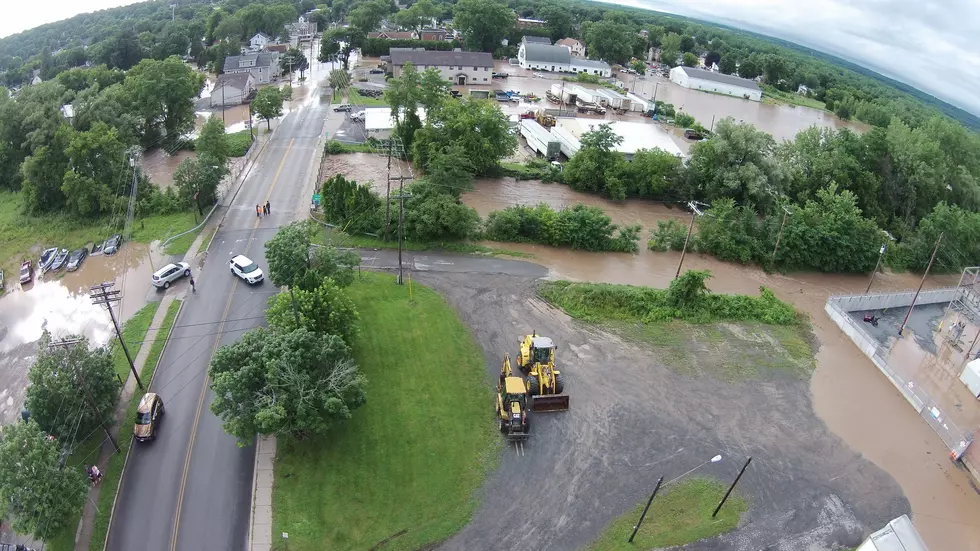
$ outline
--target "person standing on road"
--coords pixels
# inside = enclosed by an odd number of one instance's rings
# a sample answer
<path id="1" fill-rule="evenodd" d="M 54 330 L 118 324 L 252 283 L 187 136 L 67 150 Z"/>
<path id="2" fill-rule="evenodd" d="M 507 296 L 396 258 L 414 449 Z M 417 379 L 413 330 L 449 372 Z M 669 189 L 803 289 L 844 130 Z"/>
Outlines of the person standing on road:
<path id="1" fill-rule="evenodd" d="M 260 205 L 256 205 L 256 209 L 257 217 L 261 218 L 263 209 L 262 208 Z"/>
<path id="2" fill-rule="evenodd" d="M 190 285 L 192 288 L 192 293 L 196 293 L 196 288 L 195 281 L 193 277 L 194 276 L 190 276 L 190 280 L 189 281 Z"/>
<path id="3" fill-rule="evenodd" d="M 268 214 L 266 215 L 271 214 L 271 205 L 269 201 L 267 200 L 265 204 L 265 213 Z"/>

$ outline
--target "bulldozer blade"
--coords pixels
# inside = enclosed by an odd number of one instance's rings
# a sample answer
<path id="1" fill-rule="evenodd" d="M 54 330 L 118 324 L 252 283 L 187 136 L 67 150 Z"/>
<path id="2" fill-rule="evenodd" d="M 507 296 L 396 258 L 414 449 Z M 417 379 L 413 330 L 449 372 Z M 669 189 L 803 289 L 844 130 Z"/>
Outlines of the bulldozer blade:
<path id="1" fill-rule="evenodd" d="M 556 395 L 537 395 L 532 397 L 532 411 L 537 412 L 546 412 L 565 411 L 569 409 L 569 396 L 564 394 Z"/>

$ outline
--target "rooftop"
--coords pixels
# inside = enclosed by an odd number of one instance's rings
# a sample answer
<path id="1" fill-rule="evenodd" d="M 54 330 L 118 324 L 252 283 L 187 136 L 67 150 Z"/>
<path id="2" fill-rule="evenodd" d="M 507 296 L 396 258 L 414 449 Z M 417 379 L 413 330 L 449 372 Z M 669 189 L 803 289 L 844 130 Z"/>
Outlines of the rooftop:
<path id="1" fill-rule="evenodd" d="M 494 64 L 492 54 L 484 52 L 438 51 L 410 51 L 393 49 L 390 53 L 392 65 L 399 66 L 409 62 L 417 66 L 459 66 L 482 67 L 493 67 Z"/>
<path id="2" fill-rule="evenodd" d="M 562 38 L 556 42 L 556 45 L 569 46 L 569 47 L 580 46 L 585 46 L 582 42 L 576 39 L 572 38 Z"/>
<path id="3" fill-rule="evenodd" d="M 368 33 L 368 38 L 378 38 L 385 37 L 389 39 L 409 39 L 413 38 L 413 33 L 408 31 L 403 32 L 401 31 L 383 31 L 381 32 L 372 32 Z"/>
<path id="4" fill-rule="evenodd" d="M 241 56 L 229 56 L 225 58 L 224 67 L 224 71 L 226 72 L 243 68 L 239 64 L 241 60 L 255 59 L 255 63 L 254 67 L 269 67 L 274 64 L 277 54 L 270 52 L 260 52 L 258 53 Z"/>
<path id="5" fill-rule="evenodd" d="M 742 87 L 753 90 L 760 90 L 759 86 L 755 81 L 721 73 L 697 68 L 679 66 L 678 68 L 685 72 L 690 78 L 694 78 Z"/>
<path id="6" fill-rule="evenodd" d="M 395 124 L 390 107 L 377 107 L 375 108 L 367 108 L 364 110 L 365 116 L 365 128 L 368 132 L 373 131 L 390 130 L 394 128 Z M 420 121 L 423 122 L 426 120 L 426 114 L 424 108 L 419 107 L 417 111 Z"/>
<path id="7" fill-rule="evenodd" d="M 576 58 L 573 63 L 577 66 L 587 67 L 591 68 L 612 70 L 609 64 L 603 61 L 586 59 Z"/>
<path id="8" fill-rule="evenodd" d="M 599 125 L 604 123 L 609 124 L 614 133 L 624 138 L 622 143 L 615 148 L 619 152 L 630 155 L 641 149 L 660 149 L 679 157 L 683 156 L 682 152 L 666 132 L 655 125 L 638 122 L 614 121 L 610 122 L 601 120 L 578 118 L 559 118 L 556 126 L 566 131 L 577 139 L 587 132 L 597 129 Z"/>
<path id="9" fill-rule="evenodd" d="M 538 36 L 524 35 L 522 41 L 529 44 L 539 44 L 552 45 L 551 41 L 548 37 Z"/>
<path id="10" fill-rule="evenodd" d="M 253 78 L 250 73 L 238 73 L 234 74 L 223 74 L 218 76 L 214 89 L 216 90 L 223 86 L 227 85 L 243 89 L 247 84 L 249 80 Z"/>
<path id="11" fill-rule="evenodd" d="M 524 43 L 525 55 L 525 59 L 532 62 L 536 62 L 562 64 L 569 64 L 571 60 L 571 55 L 568 49 L 560 46 L 532 43 Z"/>

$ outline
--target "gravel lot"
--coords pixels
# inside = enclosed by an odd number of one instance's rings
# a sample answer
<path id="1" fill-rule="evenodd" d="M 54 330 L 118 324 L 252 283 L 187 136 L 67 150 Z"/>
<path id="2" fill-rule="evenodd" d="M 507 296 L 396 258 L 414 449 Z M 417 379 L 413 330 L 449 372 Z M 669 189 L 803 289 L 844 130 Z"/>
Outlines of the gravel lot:
<path id="1" fill-rule="evenodd" d="M 567 550 L 586 547 L 610 520 L 646 498 L 660 474 L 671 480 L 720 452 L 726 459 L 697 471 L 730 482 L 748 456 L 754 458 L 738 488 L 751 502 L 740 528 L 725 536 L 689 545 L 686 549 L 779 550 L 829 550 L 856 546 L 864 535 L 911 509 L 900 488 L 890 476 L 857 454 L 826 428 L 813 412 L 808 381 L 782 375 L 731 384 L 706 376 L 691 378 L 669 369 L 643 345 L 628 342 L 569 318 L 536 297 L 536 279 L 489 273 L 415 272 L 413 279 L 436 288 L 461 315 L 485 351 L 488 384 L 494 384 L 504 352 L 514 355 L 519 337 L 534 330 L 555 339 L 571 402 L 569 412 L 537 415 L 522 457 L 511 447 L 505 448 L 499 469 L 491 474 L 480 495 L 481 505 L 468 527 L 439 547 L 448 550 L 485 548 L 491 540 L 495 547 Z M 492 405 L 487 404 L 487 423 L 492 422 Z"/>

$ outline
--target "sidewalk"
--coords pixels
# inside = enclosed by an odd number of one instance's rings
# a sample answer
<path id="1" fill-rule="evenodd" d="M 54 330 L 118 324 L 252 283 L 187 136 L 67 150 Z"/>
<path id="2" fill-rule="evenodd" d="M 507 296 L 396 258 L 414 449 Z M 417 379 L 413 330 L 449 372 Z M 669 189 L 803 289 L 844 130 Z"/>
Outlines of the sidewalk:
<path id="1" fill-rule="evenodd" d="M 141 374 L 152 345 L 162 325 L 167 312 L 173 301 L 186 295 L 187 288 L 176 289 L 171 288 L 163 297 L 148 330 L 143 344 L 134 360 L 135 367 Z M 97 515 L 112 515 L 112 510 L 98 511 L 96 506 L 103 486 L 101 484 L 90 489 L 88 499 L 85 504 L 75 538 L 75 551 L 89 551 L 93 529 Z M 138 390 L 135 379 L 131 373 L 123 388 L 113 417 L 115 422 L 110 431 L 116 439 L 120 439 L 120 428 L 130 429 L 125 418 L 131 399 Z M 213 219 L 201 231 L 184 256 L 184 260 L 193 266 L 198 265 L 194 261 L 199 254 L 204 240 L 209 234 L 208 229 L 218 224 L 217 220 Z M 110 458 L 115 452 L 110 442 L 104 442 L 97 462 L 104 472 Z M 149 389 L 153 379 L 143 381 L 145 387 Z M 102 551 L 101 547 L 93 551 Z M 124 434 L 123 439 L 130 435 Z"/>

